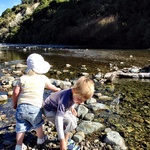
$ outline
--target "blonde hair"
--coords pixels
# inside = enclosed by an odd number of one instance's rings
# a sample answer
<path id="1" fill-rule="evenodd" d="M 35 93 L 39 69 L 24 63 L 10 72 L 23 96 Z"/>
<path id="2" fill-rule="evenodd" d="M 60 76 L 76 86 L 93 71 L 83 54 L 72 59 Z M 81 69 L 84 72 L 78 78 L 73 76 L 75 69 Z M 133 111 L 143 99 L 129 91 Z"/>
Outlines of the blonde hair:
<path id="1" fill-rule="evenodd" d="M 31 75 L 37 74 L 33 69 L 29 69 L 26 73 L 26 74 Z"/>
<path id="2" fill-rule="evenodd" d="M 82 98 L 83 98 L 84 101 L 92 97 L 94 93 L 94 84 L 93 80 L 90 79 L 90 78 L 83 76 L 78 79 L 73 87 L 74 94 L 78 95 Z"/>

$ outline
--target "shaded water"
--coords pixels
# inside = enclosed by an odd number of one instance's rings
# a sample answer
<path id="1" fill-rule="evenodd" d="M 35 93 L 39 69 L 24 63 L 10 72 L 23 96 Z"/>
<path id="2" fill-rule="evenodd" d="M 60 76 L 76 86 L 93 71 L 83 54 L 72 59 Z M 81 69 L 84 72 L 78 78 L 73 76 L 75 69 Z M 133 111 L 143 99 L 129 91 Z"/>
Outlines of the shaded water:
<path id="1" fill-rule="evenodd" d="M 18 47 L 17 49 L 13 47 L 7 48 L 0 48 L 0 62 L 15 60 L 25 60 L 29 54 L 34 52 L 42 54 L 47 61 L 52 65 L 54 69 L 62 71 L 66 69 L 66 64 L 70 64 L 72 66 L 68 70 L 75 72 L 72 76 L 68 73 L 58 76 L 54 73 L 50 72 L 46 76 L 62 79 L 66 78 L 73 78 L 79 76 L 79 73 L 84 71 L 81 69 L 81 65 L 86 65 L 87 70 L 83 72 L 87 72 L 92 75 L 97 73 L 98 67 L 102 73 L 110 72 L 110 64 L 116 65 L 120 69 L 126 67 L 137 66 L 141 68 L 150 64 L 150 50 L 109 50 L 75 49 L 65 49 L 59 48 L 51 49 L 45 48 L 35 49 L 29 50 L 24 48 Z M 112 88 L 111 86 L 107 87 L 107 85 L 101 88 L 101 92 L 105 95 L 117 97 L 120 92 L 122 95 L 119 105 L 119 113 L 113 113 L 109 114 L 106 112 L 99 112 L 97 116 L 100 122 L 106 123 L 106 126 L 111 127 L 119 132 L 124 138 L 126 142 L 129 149 L 134 149 L 136 150 L 141 148 L 144 149 L 148 149 L 150 147 L 149 143 L 150 139 L 150 94 L 149 90 L 150 88 L 150 79 L 116 79 Z M 110 89 L 113 88 L 113 90 Z"/>

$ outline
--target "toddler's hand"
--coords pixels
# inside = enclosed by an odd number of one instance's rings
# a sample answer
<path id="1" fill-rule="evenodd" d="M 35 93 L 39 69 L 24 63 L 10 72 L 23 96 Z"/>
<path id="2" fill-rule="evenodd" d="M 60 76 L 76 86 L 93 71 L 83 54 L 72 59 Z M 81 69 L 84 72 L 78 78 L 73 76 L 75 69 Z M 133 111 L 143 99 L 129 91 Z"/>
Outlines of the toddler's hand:
<path id="1" fill-rule="evenodd" d="M 61 89 L 62 88 L 57 88 L 57 91 L 60 91 Z"/>
<path id="2" fill-rule="evenodd" d="M 74 116 L 77 116 L 77 113 L 75 109 L 74 108 L 70 108 L 70 110 Z"/>
<path id="3" fill-rule="evenodd" d="M 16 109 L 17 108 L 17 104 L 15 104 L 14 106 L 13 104 L 13 109 Z"/>

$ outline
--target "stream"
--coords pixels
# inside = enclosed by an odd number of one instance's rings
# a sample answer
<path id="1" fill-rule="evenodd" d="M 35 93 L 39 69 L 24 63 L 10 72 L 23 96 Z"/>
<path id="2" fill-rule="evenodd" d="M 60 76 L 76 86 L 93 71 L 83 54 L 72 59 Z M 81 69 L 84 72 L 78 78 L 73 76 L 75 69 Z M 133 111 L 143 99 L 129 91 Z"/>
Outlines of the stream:
<path id="1" fill-rule="evenodd" d="M 70 72 L 74 72 L 74 74 L 65 73 L 65 74 L 59 76 L 55 73 L 49 72 L 46 75 L 51 78 L 60 79 L 62 80 L 67 78 L 72 79 L 79 76 L 79 72 L 81 72 L 82 65 L 86 66 L 87 70 L 83 71 L 88 73 L 92 76 L 96 74 L 100 70 L 104 74 L 113 70 L 112 66 L 121 69 L 126 67 L 130 67 L 135 66 L 142 68 L 146 66 L 150 65 L 150 50 L 123 50 L 91 49 L 83 49 L 68 47 L 60 47 L 38 46 L 34 45 L 30 46 L 26 45 L 7 45 L 0 48 L 0 63 L 17 60 L 21 60 L 25 61 L 28 55 L 35 52 L 40 54 L 52 65 L 54 70 L 58 70 L 62 72 L 67 69 L 65 64 L 69 64 L 72 66 L 69 68 Z M 114 107 L 112 103 L 112 113 L 103 111 L 101 112 L 97 112 L 97 117 L 96 121 L 103 123 L 107 126 L 119 132 L 123 137 L 129 149 L 134 150 L 146 150 L 150 149 L 150 86 L 150 79 L 124 78 L 119 79 L 117 78 L 112 85 L 104 85 L 97 88 L 102 94 L 116 98 L 120 94 L 120 99 Z M 4 111 L 11 116 L 12 112 L 10 108 L 10 103 L 9 101 L 5 111 L 1 106 L 1 112 Z M 0 120 L 0 128 L 2 127 L 2 123 Z M 103 103 L 111 104 L 103 101 Z M 0 64 L 0 68 L 2 67 Z"/>

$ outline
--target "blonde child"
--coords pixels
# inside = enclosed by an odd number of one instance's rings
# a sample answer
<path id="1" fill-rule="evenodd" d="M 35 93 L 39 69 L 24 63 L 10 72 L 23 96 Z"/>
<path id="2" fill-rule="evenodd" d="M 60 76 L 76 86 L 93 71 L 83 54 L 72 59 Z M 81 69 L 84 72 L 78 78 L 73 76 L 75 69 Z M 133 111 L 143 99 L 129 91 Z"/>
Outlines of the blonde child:
<path id="1" fill-rule="evenodd" d="M 44 102 L 43 106 L 44 114 L 47 119 L 52 122 L 56 125 L 56 128 L 60 142 L 60 150 L 66 150 L 69 136 L 69 133 L 74 130 L 77 126 L 77 122 L 76 119 L 77 113 L 75 109 L 73 107 L 74 104 L 79 104 L 84 102 L 88 99 L 92 97 L 94 93 L 94 82 L 89 78 L 82 76 L 84 77 L 80 77 L 72 88 L 68 89 L 53 93 L 48 97 L 46 99 Z"/>
<path id="2" fill-rule="evenodd" d="M 26 131 L 28 131 L 32 129 L 36 129 L 37 139 L 37 144 L 43 144 L 47 138 L 44 134 L 43 132 L 42 125 L 44 121 L 43 122 L 42 115 L 42 108 L 43 98 L 44 88 L 46 88 L 55 91 L 60 91 L 60 88 L 58 88 L 51 84 L 49 78 L 42 74 L 44 74 L 48 72 L 50 68 L 50 64 L 44 60 L 44 59 L 41 55 L 34 53 L 30 55 L 29 55 L 26 62 L 27 62 L 27 74 L 20 77 L 19 81 L 18 82 L 14 88 L 12 98 L 13 104 L 13 108 L 16 109 L 15 117 L 16 119 L 16 138 L 17 144 L 16 142 L 15 150 L 23 150 L 27 148 L 23 143 L 24 136 Z"/>

